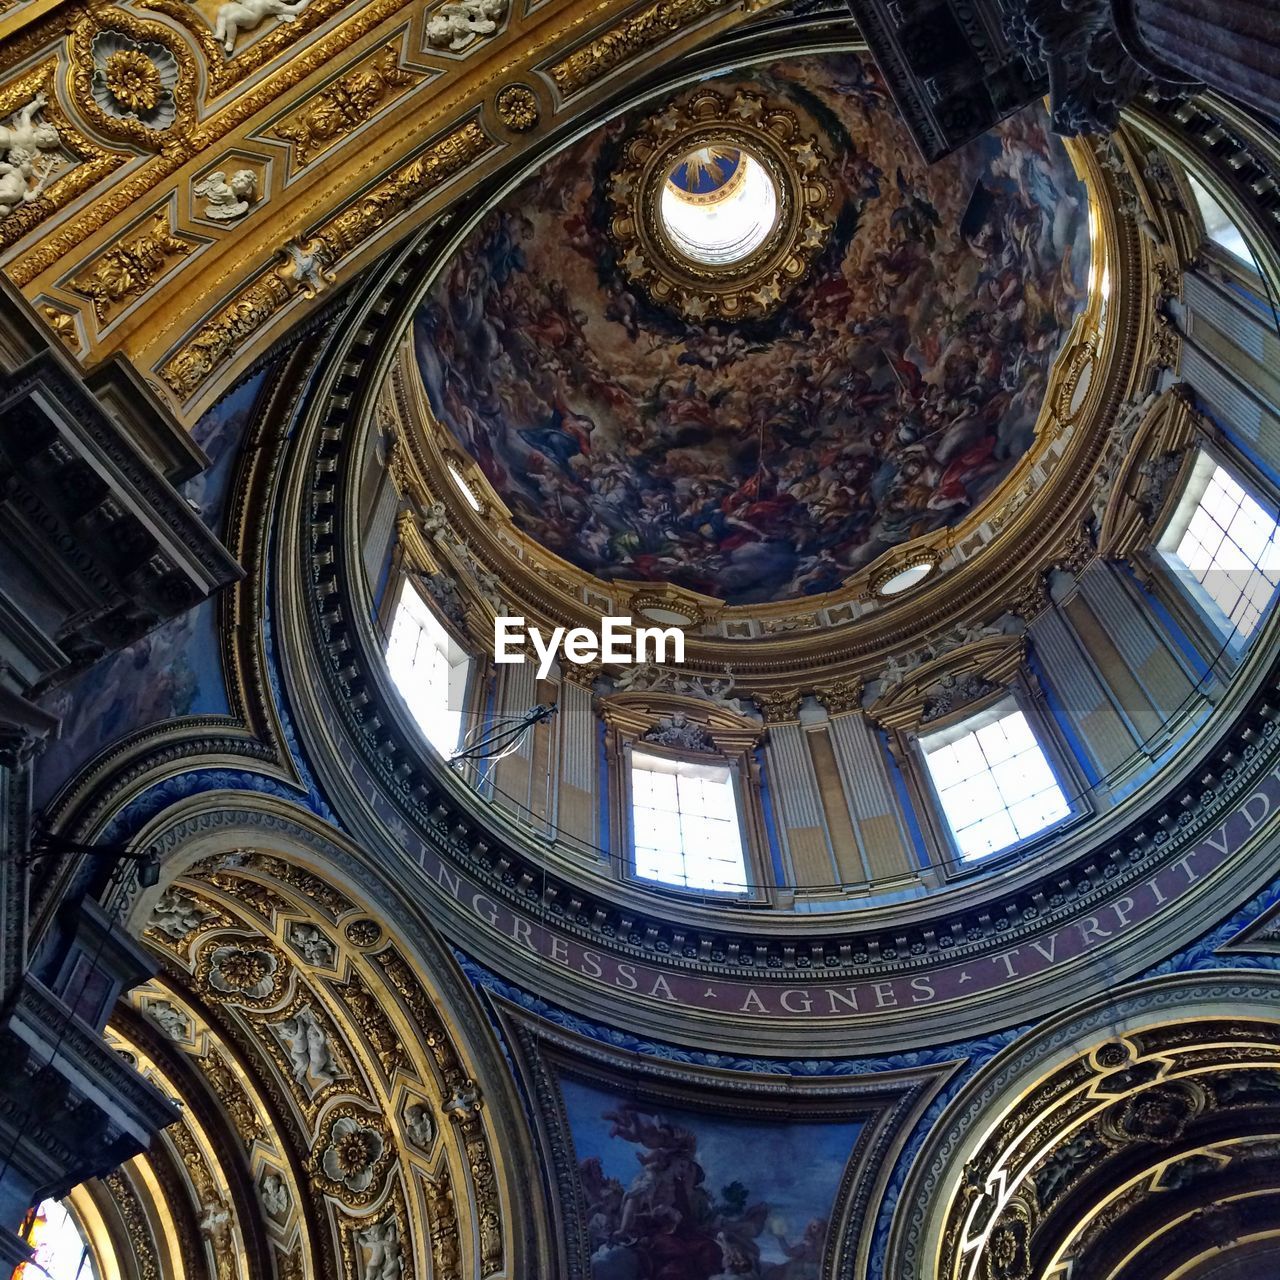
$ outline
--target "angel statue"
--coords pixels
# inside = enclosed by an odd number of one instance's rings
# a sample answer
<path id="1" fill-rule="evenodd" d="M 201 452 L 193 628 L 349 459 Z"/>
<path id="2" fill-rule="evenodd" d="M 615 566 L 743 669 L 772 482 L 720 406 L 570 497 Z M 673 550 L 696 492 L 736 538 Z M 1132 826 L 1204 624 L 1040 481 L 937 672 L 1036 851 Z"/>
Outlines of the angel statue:
<path id="1" fill-rule="evenodd" d="M 364 1273 L 366 1280 L 396 1280 L 403 1275 L 404 1264 L 397 1223 L 393 1217 L 381 1223 L 375 1223 L 357 1233 L 357 1241 L 367 1251 Z"/>
<path id="2" fill-rule="evenodd" d="M 47 96 L 41 91 L 4 124 L 0 124 L 0 218 L 7 216 L 17 208 L 38 198 L 54 175 L 57 158 L 41 154 L 55 150 L 62 144 L 57 128 L 48 122 L 35 120 L 35 116 L 47 103 Z"/>
<path id="3" fill-rule="evenodd" d="M 222 43 L 227 54 L 233 54 L 237 34 L 242 31 L 254 30 L 266 17 L 277 17 L 282 22 L 291 23 L 295 21 L 299 12 L 306 6 L 307 0 L 228 0 L 217 9 L 214 30 L 215 37 Z"/>
<path id="4" fill-rule="evenodd" d="M 193 187 L 195 195 L 205 197 L 208 202 L 204 210 L 204 216 L 215 220 L 226 221 L 238 218 L 248 210 L 256 195 L 256 174 L 247 168 L 233 172 L 228 182 L 223 171 L 212 172 Z"/>
<path id="5" fill-rule="evenodd" d="M 467 45 L 473 37 L 491 34 L 497 30 L 497 21 L 503 17 L 505 10 L 505 0 L 450 0 L 429 18 L 426 29 L 428 41 L 433 47 L 457 50 Z"/>

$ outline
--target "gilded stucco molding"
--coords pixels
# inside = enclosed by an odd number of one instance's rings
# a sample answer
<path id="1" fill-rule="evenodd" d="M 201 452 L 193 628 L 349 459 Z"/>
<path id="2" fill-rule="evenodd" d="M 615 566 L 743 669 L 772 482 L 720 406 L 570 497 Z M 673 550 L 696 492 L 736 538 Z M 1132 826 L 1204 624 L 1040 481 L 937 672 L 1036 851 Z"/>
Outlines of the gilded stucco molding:
<path id="1" fill-rule="evenodd" d="M 629 61 L 669 40 L 682 28 L 694 24 L 727 4 L 729 0 L 656 0 L 620 23 L 593 38 L 567 56 L 550 64 L 546 72 L 563 98 L 569 98 L 607 76 Z"/>
<path id="2" fill-rule="evenodd" d="M 99 326 L 105 326 L 117 310 L 149 292 L 175 263 L 196 248 L 195 241 L 174 234 L 170 211 L 167 205 L 143 220 L 142 229 L 124 237 L 71 279 L 68 286 L 75 292 L 90 300 Z"/>
<path id="3" fill-rule="evenodd" d="M 508 1188 L 516 1140 L 509 1126 L 495 1130 L 509 1103 L 481 1087 L 475 1057 L 465 1056 L 457 1037 L 475 1037 L 455 1017 L 458 1001 L 471 998 L 442 950 L 427 986 L 420 955 L 396 945 L 385 922 L 397 920 L 397 909 L 382 901 L 377 924 L 343 884 L 354 872 L 376 886 L 379 899 L 392 892 L 384 875 L 360 869 L 326 837 L 279 821 L 251 824 L 266 848 L 308 847 L 307 860 L 256 852 L 224 853 L 230 841 L 202 823 L 179 838 L 166 887 L 148 892 L 133 910 L 134 927 L 148 921 L 146 939 L 168 957 L 165 987 L 193 1028 L 206 1018 L 209 1031 L 178 1026 L 184 1048 L 203 1073 L 208 1055 L 226 1039 L 251 1058 L 275 1109 L 293 1117 L 284 1128 L 291 1149 L 334 1200 L 358 1209 L 387 1204 L 375 1188 L 395 1158 L 388 1195 L 404 1198 L 410 1231 L 399 1234 L 406 1246 L 427 1247 L 434 1230 L 431 1186 L 419 1176 L 424 1149 L 435 1181 L 468 1208 L 442 1238 L 459 1259 L 467 1259 L 475 1239 L 477 1274 L 501 1272 L 509 1250 Z M 305 1070 L 291 1025 L 301 1012 L 327 1049 L 307 1055 Z M 425 1102 L 431 1121 L 424 1148 L 417 1132 Z M 356 1155 L 377 1147 L 366 1177 Z M 358 1232 L 350 1255 L 358 1265 L 362 1257 Z M 227 950 L 248 953 L 247 960 L 218 955 Z M 280 1132 L 278 1118 L 267 1120 L 266 1133 Z M 419 948 L 430 939 L 421 930 L 414 935 Z"/>
<path id="4" fill-rule="evenodd" d="M 1226 969 L 1149 979 L 1088 1000 L 1017 1039 L 970 1080 L 938 1119 L 911 1168 L 894 1212 L 884 1272 L 907 1280 L 1025 1274 L 1025 1259 L 1033 1252 L 1048 1258 L 1052 1239 L 1061 1251 L 1088 1244 L 1090 1229 L 1107 1205 L 1126 1213 L 1155 1189 L 1190 1185 L 1165 1176 L 1165 1168 L 1197 1145 L 1192 1136 L 1206 1112 L 1213 1112 L 1211 1140 L 1246 1141 L 1253 1125 L 1275 1122 L 1257 1107 L 1275 1100 L 1280 1072 L 1280 1039 L 1274 1021 L 1257 1017 L 1277 996 L 1273 974 Z M 1122 1179 L 1141 1189 L 1137 1201 L 1125 1203 L 1106 1169 L 1115 1159 Z M 1064 1202 L 1072 1208 L 1066 1224 L 1051 1221 Z M 1261 1072 L 1270 1079 L 1257 1091 L 1247 1081 Z M 1167 1145 L 1185 1135 L 1187 1140 L 1170 1160 Z M 1047 1226 L 1038 1249 L 1032 1239 Z"/>
<path id="5" fill-rule="evenodd" d="M 6 271 L 17 284 L 26 287 L 131 206 L 146 199 L 167 178 L 261 112 L 277 105 L 284 94 L 325 66 L 338 53 L 402 10 L 404 0 L 369 0 L 337 31 L 308 45 L 265 78 L 253 84 L 207 118 L 194 123 L 188 132 L 166 147 L 103 196 L 51 231 L 7 264 Z M 103 151 L 98 173 L 82 175 L 74 191 L 67 187 L 68 199 L 93 185 L 100 177 L 124 163 L 125 156 Z M 0 226 L 0 248 L 13 243 L 52 211 L 32 205 L 38 215 L 12 227 Z M 261 60 L 246 58 L 240 68 L 246 75 L 260 68 Z M 189 9 L 174 4 L 188 18 Z M 46 43 L 52 33 L 43 32 L 42 38 Z"/>
<path id="6" fill-rule="evenodd" d="M 417 201 L 424 198 L 477 161 L 494 145 L 473 118 L 459 125 L 352 204 L 327 219 L 309 239 L 306 252 L 324 270 L 330 272 L 353 251 Z M 297 256 L 268 271 L 218 311 L 196 334 L 165 361 L 160 375 L 183 401 L 190 398 L 205 380 L 232 355 L 247 336 L 265 326 L 294 297 L 318 291 L 308 271 L 300 267 Z"/>
<path id="7" fill-rule="evenodd" d="M 294 173 L 286 185 L 303 176 L 311 189 L 307 219 L 331 211 L 344 192 L 368 183 L 370 164 L 403 163 L 397 142 L 404 134 L 377 119 L 323 140 L 333 118 L 319 119 L 336 102 L 315 100 L 316 112 L 290 115 L 289 96 L 301 83 L 326 69 L 338 56 L 403 12 L 403 0 L 371 0 L 334 27 L 337 8 L 326 0 L 314 0 L 296 11 L 297 21 L 257 29 L 242 36 L 233 57 L 219 47 L 204 13 L 176 0 L 152 0 L 147 7 L 167 21 L 158 25 L 127 13 L 113 29 L 172 58 L 182 71 L 173 92 L 179 117 L 160 131 L 136 119 L 111 119 L 112 134 L 137 133 L 136 144 L 154 151 L 157 137 L 164 144 L 91 203 L 58 220 L 51 205 L 38 202 L 23 213 L 22 227 L 0 228 L 0 238 L 22 242 L 7 270 L 22 287 L 51 287 L 46 274 L 61 263 L 64 278 L 78 270 L 77 253 L 103 251 L 102 232 L 128 208 L 151 199 L 195 156 L 205 155 L 236 131 L 235 150 L 287 139 L 271 130 L 281 120 L 309 153 L 341 151 L 349 180 L 332 181 L 334 170 Z M 433 49 L 426 30 L 440 15 L 417 15 L 406 32 L 401 73 L 415 75 L 416 84 L 393 84 L 376 116 L 394 101 L 421 117 L 425 132 L 482 110 L 497 134 L 512 141 L 533 130 L 543 114 L 542 92 L 510 80 L 522 61 L 548 58 L 550 50 L 579 34 L 584 15 L 572 7 L 567 12 L 515 19 L 501 32 L 472 32 L 466 49 Z M 284 215 L 283 191 L 275 191 L 248 231 L 234 236 L 248 253 L 223 255 L 216 273 L 204 257 L 175 274 L 185 282 L 201 277 L 200 287 L 186 296 L 222 299 L 217 314 L 249 311 L 258 318 L 278 316 L 288 302 L 305 306 L 310 295 L 277 297 L 262 259 L 272 249 L 261 228 Z M 173 316 L 159 327 L 155 309 L 170 287 L 167 283 L 131 315 L 128 326 L 88 338 L 85 359 L 99 358 L 119 346 L 169 372 L 176 351 L 159 346 L 172 338 Z M 692 26 L 704 20 L 741 21 L 745 13 L 677 7 L 668 16 L 668 39 L 688 43 Z M 348 124 L 370 90 L 365 76 L 336 107 Z M 189 66 L 195 66 L 208 94 L 187 120 Z M 20 38 L 34 47 L 49 46 L 57 29 L 38 23 Z M 98 10 L 72 9 L 87 34 Z M 274 114 L 257 135 L 244 131 L 267 110 Z M 367 141 L 359 156 L 351 150 L 350 133 L 358 130 Z M 53 224 L 40 240 L 24 235 L 46 219 Z M 239 334 L 234 360 L 243 366 L 246 334 Z M 156 25 L 165 26 L 164 39 L 142 39 Z M 501 65 L 484 51 L 490 44 L 503 50 Z M 202 347 L 211 337 L 200 327 L 191 339 Z M 135 38 L 125 30 L 125 18 L 141 33 Z M 640 42 L 635 58 L 650 52 L 649 43 Z M 111 168 L 126 161 L 124 155 L 108 157 Z M 82 78 L 90 64 L 77 54 Z M 223 222 L 218 227 L 224 240 L 231 229 Z M 116 11 L 102 10 L 104 24 Z M 201 388 L 203 404 L 212 379 Z M 219 358 L 219 378 L 228 362 Z"/>
<path id="8" fill-rule="evenodd" d="M 197 116 L 196 93 L 201 69 L 193 50 L 163 23 L 140 20 L 124 9 L 90 7 L 82 11 L 72 23 L 69 45 L 71 99 L 88 124 L 103 137 L 154 152 L 166 146 L 179 148 L 190 136 Z M 170 110 L 162 114 L 156 111 L 167 96 Z M 170 77 L 163 69 L 164 58 L 174 68 Z"/>
<path id="9" fill-rule="evenodd" d="M 180 991 L 190 982 L 200 1007 L 207 1009 L 218 1034 L 235 1040 L 274 1082 L 269 1092 L 296 1116 L 293 1160 L 305 1167 L 318 1210 L 329 1202 L 359 1210 L 386 1202 L 385 1193 L 400 1205 L 395 1244 L 407 1274 L 422 1262 L 419 1250 L 429 1238 L 403 1197 L 402 1137 L 392 1131 L 402 1076 L 420 1081 L 421 1069 L 406 1059 L 392 1075 L 378 1072 L 378 1046 L 392 1038 L 380 1028 L 370 1031 L 370 1012 L 385 1020 L 385 1001 L 369 994 L 354 970 L 345 982 L 323 976 L 326 970 L 348 971 L 341 936 L 329 932 L 329 922 L 352 914 L 355 904 L 316 873 L 274 856 L 241 854 L 204 860 L 164 891 L 151 910 L 147 937 L 170 957 L 168 982 Z M 340 1233 L 344 1277 L 363 1276 L 369 1258 L 391 1247 L 392 1239 L 369 1234 L 370 1220 L 362 1215 Z M 404 1026 L 395 1033 L 408 1051 L 422 1039 Z M 436 1056 L 454 1054 L 441 1025 Z M 230 929 L 218 926 L 229 910 L 236 917 Z M 284 947 L 295 949 L 296 960 L 286 959 Z M 472 1160 L 464 1143 L 458 1159 Z M 352 999 L 353 989 L 367 998 Z"/>
<path id="10" fill-rule="evenodd" d="M 718 317 L 730 321 L 769 315 L 778 309 L 825 248 L 832 230 L 831 206 L 835 190 L 830 165 L 816 134 L 807 133 L 795 112 L 759 94 L 740 89 L 729 98 L 713 89 L 703 89 L 643 122 L 623 146 L 622 157 L 608 183 L 612 214 L 609 229 L 623 274 L 655 302 L 700 323 Z M 731 265 L 697 264 L 680 251 L 666 231 L 659 207 L 672 167 L 698 146 L 740 146 L 770 177 L 778 203 L 777 221 L 759 246 Z"/>
<path id="11" fill-rule="evenodd" d="M 197 6 L 172 0 L 143 0 L 143 7 L 168 18 L 185 31 L 198 48 L 206 78 L 208 99 L 215 100 L 293 48 L 343 9 L 343 0 L 309 0 L 305 5 L 299 6 L 289 22 L 276 22 L 271 27 L 248 31 L 248 40 L 239 43 L 232 56 L 227 54 L 212 25 L 204 20 Z M 343 33 L 347 38 L 342 44 L 349 43 L 350 30 Z M 336 42 L 326 41 L 333 53 Z"/>
<path id="12" fill-rule="evenodd" d="M 393 40 L 363 58 L 330 85 L 306 100 L 303 104 L 272 127 L 272 133 L 290 144 L 294 170 L 301 169 L 394 102 L 411 86 L 421 83 L 424 77 L 399 65 L 399 41 Z"/>
<path id="13" fill-rule="evenodd" d="M 514 133 L 526 133 L 535 128 L 540 120 L 541 110 L 537 96 L 528 86 L 517 83 L 504 86 L 495 97 L 494 109 L 502 123 Z"/>

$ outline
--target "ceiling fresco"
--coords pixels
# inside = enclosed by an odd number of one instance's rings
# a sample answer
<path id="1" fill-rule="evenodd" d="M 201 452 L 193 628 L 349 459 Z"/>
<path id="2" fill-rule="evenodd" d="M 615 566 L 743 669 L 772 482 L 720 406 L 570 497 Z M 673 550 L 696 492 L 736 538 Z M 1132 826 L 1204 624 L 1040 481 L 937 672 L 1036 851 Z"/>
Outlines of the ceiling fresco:
<path id="1" fill-rule="evenodd" d="M 648 113 L 621 118 L 570 148 L 484 217 L 423 299 L 413 328 L 417 358 L 433 412 L 478 463 L 525 533 L 601 579 L 666 581 L 743 605 L 828 591 L 889 548 L 957 521 L 993 492 L 1031 442 L 1050 367 L 1086 297 L 1089 252 L 1086 192 L 1038 106 L 938 164 L 924 166 L 872 66 L 853 54 L 778 63 L 727 83 L 786 106 L 828 154 L 837 179 L 833 235 L 811 274 L 773 316 L 734 324 L 690 324 L 629 288 L 609 241 L 606 191 L 625 142 Z"/>

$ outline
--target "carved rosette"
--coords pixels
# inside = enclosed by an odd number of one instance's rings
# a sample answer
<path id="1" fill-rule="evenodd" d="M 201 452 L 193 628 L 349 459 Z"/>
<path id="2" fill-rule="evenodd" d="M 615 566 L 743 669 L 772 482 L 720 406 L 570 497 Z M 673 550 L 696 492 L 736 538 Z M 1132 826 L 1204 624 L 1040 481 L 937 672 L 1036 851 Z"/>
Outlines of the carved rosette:
<path id="1" fill-rule="evenodd" d="M 804 136 L 795 113 L 744 89 L 729 97 L 708 88 L 668 107 L 645 122 L 623 148 L 622 159 L 609 184 L 610 231 L 622 273 L 656 303 L 671 308 L 695 323 L 716 319 L 734 320 L 766 315 L 777 309 L 825 246 L 832 228 L 828 211 L 836 191 L 828 173 L 828 160 L 815 136 Z M 740 148 L 766 169 L 776 191 L 778 210 L 774 226 L 758 247 L 741 259 L 723 264 L 701 264 L 680 253 L 662 221 L 661 200 L 668 174 L 684 156 L 700 147 Z"/>
<path id="2" fill-rule="evenodd" d="M 387 1175 L 395 1162 L 395 1149 L 381 1117 L 358 1106 L 344 1102 L 333 1107 L 325 1117 L 311 1157 L 311 1173 L 323 1190 L 355 1208 L 373 1203 L 381 1194 Z"/>
<path id="3" fill-rule="evenodd" d="M 187 134 L 194 124 L 197 66 L 194 51 L 169 28 L 158 23 L 140 21 L 122 10 L 86 11 L 73 25 L 71 40 L 72 86 L 75 103 L 87 121 L 106 137 L 132 142 L 152 151 L 159 149 L 168 133 Z"/>
<path id="4" fill-rule="evenodd" d="M 537 125 L 540 115 L 537 97 L 531 89 L 521 84 L 511 84 L 500 90 L 495 99 L 495 108 L 502 123 L 513 132 L 521 133 L 530 131 Z"/>

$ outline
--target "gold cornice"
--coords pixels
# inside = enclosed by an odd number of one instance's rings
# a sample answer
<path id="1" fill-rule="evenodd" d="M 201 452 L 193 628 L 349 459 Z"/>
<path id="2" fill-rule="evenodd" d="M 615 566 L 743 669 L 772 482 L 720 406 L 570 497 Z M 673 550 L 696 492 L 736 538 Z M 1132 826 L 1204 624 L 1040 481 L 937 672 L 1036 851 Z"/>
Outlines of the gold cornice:
<path id="1" fill-rule="evenodd" d="M 717 8 L 722 0 L 656 0 L 632 15 L 626 23 L 596 36 L 548 67 L 548 75 L 562 97 L 569 98 L 641 52 L 665 40 L 682 25 Z"/>

